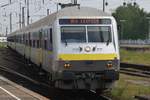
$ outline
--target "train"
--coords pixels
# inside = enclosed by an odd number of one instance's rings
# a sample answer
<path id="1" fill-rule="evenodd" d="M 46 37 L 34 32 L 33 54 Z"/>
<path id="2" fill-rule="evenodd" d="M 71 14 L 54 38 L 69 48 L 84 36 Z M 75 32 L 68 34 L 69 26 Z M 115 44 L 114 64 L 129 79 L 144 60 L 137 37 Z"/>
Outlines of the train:
<path id="1" fill-rule="evenodd" d="M 74 6 L 72 7 L 66 7 L 39 20 L 19 30 L 17 30 L 8 35 L 8 47 L 9 47 L 16 51 L 20 54 L 26 59 L 37 65 L 37 66 L 45 71 L 49 77 L 49 82 L 53 83 L 54 87 L 61 89 L 70 90 L 74 89 L 81 90 L 87 90 L 102 91 L 113 88 L 115 81 L 119 79 L 120 59 L 119 50 L 117 28 L 117 24 L 115 18 L 109 14 L 95 8 L 87 7 L 78 7 Z"/>

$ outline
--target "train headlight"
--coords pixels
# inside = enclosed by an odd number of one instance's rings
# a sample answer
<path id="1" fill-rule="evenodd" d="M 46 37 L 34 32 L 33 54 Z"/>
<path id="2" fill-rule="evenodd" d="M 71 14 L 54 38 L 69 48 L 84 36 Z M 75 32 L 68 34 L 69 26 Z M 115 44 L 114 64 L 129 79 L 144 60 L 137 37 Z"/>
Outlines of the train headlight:
<path id="1" fill-rule="evenodd" d="M 67 69 L 71 68 L 71 64 L 67 63 L 65 63 L 64 66 L 65 69 Z"/>
<path id="2" fill-rule="evenodd" d="M 107 68 L 112 68 L 113 66 L 112 61 L 108 61 L 107 66 Z"/>
<path id="3" fill-rule="evenodd" d="M 92 51 L 91 50 L 91 49 L 88 45 L 86 48 L 85 46 L 85 51 L 88 52 Z"/>

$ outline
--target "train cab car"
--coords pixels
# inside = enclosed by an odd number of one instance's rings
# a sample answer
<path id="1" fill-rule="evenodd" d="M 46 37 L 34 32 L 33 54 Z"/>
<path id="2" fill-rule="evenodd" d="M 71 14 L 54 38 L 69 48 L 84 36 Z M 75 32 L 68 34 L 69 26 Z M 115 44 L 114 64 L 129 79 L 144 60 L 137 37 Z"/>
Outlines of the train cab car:
<path id="1" fill-rule="evenodd" d="M 67 7 L 40 20 L 32 24 L 21 30 L 17 33 L 13 35 L 8 36 L 8 38 L 12 38 L 16 36 L 21 34 L 23 36 L 17 36 L 24 42 L 20 42 L 20 45 L 24 46 L 24 48 L 19 47 L 25 50 L 20 50 L 22 55 L 23 55 L 28 59 L 42 68 L 48 73 L 51 82 L 53 82 L 55 87 L 63 89 L 78 89 L 99 90 L 103 90 L 111 88 L 114 82 L 119 79 L 119 68 L 120 62 L 118 40 L 117 27 L 115 19 L 110 15 L 102 11 L 98 10 L 94 8 L 84 7 Z M 11 39 L 10 43 L 8 44 L 10 47 L 19 46 L 14 43 L 16 41 Z"/>

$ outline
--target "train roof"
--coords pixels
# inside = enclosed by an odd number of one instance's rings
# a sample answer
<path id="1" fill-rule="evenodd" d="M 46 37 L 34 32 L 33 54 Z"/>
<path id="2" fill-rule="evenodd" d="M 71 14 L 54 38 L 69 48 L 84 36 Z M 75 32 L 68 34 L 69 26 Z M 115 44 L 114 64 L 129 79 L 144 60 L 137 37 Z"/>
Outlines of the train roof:
<path id="1" fill-rule="evenodd" d="M 102 16 L 112 16 L 110 14 L 106 13 L 101 10 L 95 9 L 97 8 L 85 7 L 80 7 L 74 6 L 76 7 L 68 7 L 61 10 L 57 13 L 57 17 L 66 17 L 64 16 L 69 17 L 89 17 L 93 16 L 97 17 Z"/>
<path id="2" fill-rule="evenodd" d="M 20 30 L 18 30 L 12 33 L 12 34 L 16 34 L 17 33 L 18 35 L 18 31 L 20 33 L 24 32 L 22 33 L 33 31 L 33 29 L 36 30 L 34 29 L 39 29 L 46 26 L 51 26 L 54 22 L 56 19 L 63 18 L 78 18 L 82 17 L 86 18 L 91 17 L 110 17 L 111 15 L 95 8 L 87 7 L 79 7 L 76 6 L 72 7 L 67 7 L 63 9 L 59 10 L 59 11 L 49 15 L 41 19 L 40 20 L 33 23 L 25 27 Z"/>

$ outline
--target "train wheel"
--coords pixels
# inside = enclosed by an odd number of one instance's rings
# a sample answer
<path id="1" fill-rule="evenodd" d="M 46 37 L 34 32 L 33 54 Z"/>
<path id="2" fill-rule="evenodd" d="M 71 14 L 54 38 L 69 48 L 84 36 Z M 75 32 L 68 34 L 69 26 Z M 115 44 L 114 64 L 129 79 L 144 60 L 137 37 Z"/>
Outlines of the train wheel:
<path id="1" fill-rule="evenodd" d="M 32 66 L 32 63 L 30 59 L 31 58 L 27 59 L 27 62 L 28 66 Z"/>
<path id="2" fill-rule="evenodd" d="M 51 82 L 52 80 L 52 74 L 48 73 L 48 78 Z"/>
<path id="3" fill-rule="evenodd" d="M 39 76 L 40 75 L 44 75 L 44 73 L 42 71 L 42 64 L 40 63 L 38 71 Z"/>
<path id="4" fill-rule="evenodd" d="M 25 58 L 25 64 L 26 68 L 28 65 L 28 60 L 29 59 Z"/>
<path id="5" fill-rule="evenodd" d="M 50 83 L 51 86 L 54 86 L 54 82 L 52 78 L 52 74 L 50 73 L 48 73 L 48 79 Z"/>
<path id="6" fill-rule="evenodd" d="M 103 93 L 103 90 L 101 89 L 97 89 L 96 92 L 97 95 L 99 95 Z"/>
<path id="7" fill-rule="evenodd" d="M 26 59 L 24 54 L 23 57 L 25 59 Z"/>

